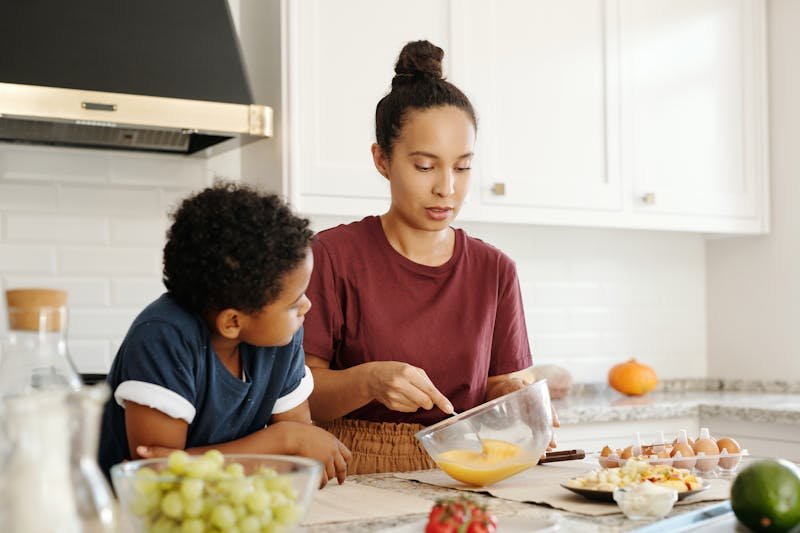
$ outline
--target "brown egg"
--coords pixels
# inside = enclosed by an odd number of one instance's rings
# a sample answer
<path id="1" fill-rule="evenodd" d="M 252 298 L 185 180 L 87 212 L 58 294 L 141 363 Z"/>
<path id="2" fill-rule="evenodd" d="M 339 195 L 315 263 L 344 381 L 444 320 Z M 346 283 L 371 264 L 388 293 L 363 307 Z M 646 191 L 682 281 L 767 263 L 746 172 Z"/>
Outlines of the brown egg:
<path id="1" fill-rule="evenodd" d="M 648 458 L 647 462 L 652 465 L 665 465 L 670 466 L 673 462 L 669 454 L 666 450 L 663 449 L 659 451 L 653 450 L 651 454 L 647 456 Z"/>
<path id="2" fill-rule="evenodd" d="M 610 447 L 606 445 L 601 451 L 598 461 L 600 465 L 605 468 L 615 468 L 620 466 L 619 460 L 618 453 L 614 452 Z"/>
<path id="3" fill-rule="evenodd" d="M 696 460 L 693 449 L 688 444 L 680 443 L 675 443 L 672 448 L 670 455 L 673 459 L 673 467 L 680 468 L 690 469 L 695 466 Z M 675 457 L 679 454 L 679 457 Z"/>
<path id="4" fill-rule="evenodd" d="M 694 445 L 694 440 L 688 437 L 687 436 L 687 441 L 690 447 Z M 673 444 L 679 443 L 677 437 L 674 441 L 673 439 Z"/>
<path id="5" fill-rule="evenodd" d="M 610 447 L 606 445 L 601 451 L 598 461 L 601 466 L 605 468 L 615 468 L 620 466 L 619 459 L 619 453 L 613 451 Z"/>
<path id="6" fill-rule="evenodd" d="M 695 442 L 693 448 L 696 456 L 698 456 L 696 466 L 697 470 L 704 473 L 712 471 L 717 465 L 719 458 L 719 449 L 716 442 L 712 438 L 698 438 Z M 714 456 L 706 459 L 700 457 L 701 452 L 706 456 Z"/>
<path id="7" fill-rule="evenodd" d="M 719 466 L 724 469 L 729 470 L 734 470 L 741 460 L 741 456 L 740 455 L 733 457 L 724 457 L 726 451 L 729 454 L 737 454 L 741 452 L 741 448 L 737 441 L 728 437 L 720 438 L 716 443 L 720 451 L 721 456 L 719 460 Z"/>
<path id="8" fill-rule="evenodd" d="M 631 458 L 633 454 L 632 451 L 633 445 L 629 445 L 629 446 L 625 448 L 622 452 L 620 456 L 623 459 L 627 459 Z"/>

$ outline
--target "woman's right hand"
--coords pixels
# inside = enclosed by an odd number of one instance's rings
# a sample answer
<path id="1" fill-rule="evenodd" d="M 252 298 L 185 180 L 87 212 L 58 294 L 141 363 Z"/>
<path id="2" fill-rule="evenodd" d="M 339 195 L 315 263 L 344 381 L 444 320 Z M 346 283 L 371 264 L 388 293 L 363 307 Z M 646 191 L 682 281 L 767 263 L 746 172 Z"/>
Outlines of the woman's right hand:
<path id="1" fill-rule="evenodd" d="M 455 411 L 448 399 L 436 388 L 423 370 L 406 363 L 390 361 L 364 363 L 369 366 L 369 374 L 370 378 L 367 382 L 370 396 L 391 410 L 403 412 L 414 412 L 421 408 L 428 410 L 436 406 L 447 414 L 451 414 Z"/>
<path id="2" fill-rule="evenodd" d="M 323 470 L 320 488 L 324 487 L 330 480 L 336 478 L 340 484 L 344 483 L 347 471 L 347 465 L 352 459 L 352 455 L 349 449 L 332 434 L 318 427 L 308 424 L 298 422 L 282 421 L 275 423 L 270 427 L 281 426 L 289 432 L 288 439 L 290 443 L 290 453 L 314 459 L 323 463 Z"/>

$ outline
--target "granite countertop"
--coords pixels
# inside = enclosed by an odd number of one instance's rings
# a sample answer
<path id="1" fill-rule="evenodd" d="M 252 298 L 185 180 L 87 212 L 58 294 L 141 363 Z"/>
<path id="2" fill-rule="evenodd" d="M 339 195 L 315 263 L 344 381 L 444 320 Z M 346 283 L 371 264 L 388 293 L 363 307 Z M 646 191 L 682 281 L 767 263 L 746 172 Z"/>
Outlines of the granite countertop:
<path id="1" fill-rule="evenodd" d="M 552 402 L 562 424 L 577 424 L 585 422 L 606 422 L 629 421 L 688 416 L 721 417 L 753 422 L 763 422 L 794 425 L 800 423 L 800 393 L 794 390 L 780 391 L 768 390 L 660 390 L 641 397 L 628 397 L 610 389 L 598 387 L 594 390 L 577 390 L 566 398 Z"/>
<path id="2" fill-rule="evenodd" d="M 523 517 L 533 520 L 553 521 L 557 523 L 559 532 L 572 533 L 584 533 L 588 531 L 616 532 L 629 531 L 652 523 L 658 520 L 631 521 L 622 514 L 599 516 L 586 516 L 559 510 L 535 504 L 517 502 L 493 497 L 487 494 L 470 492 L 470 496 L 486 506 L 498 516 L 501 532 L 504 517 Z M 456 495 L 459 491 L 398 478 L 390 474 L 348 476 L 347 482 L 375 487 L 429 499 L 432 506 L 436 499 Z M 298 530 L 308 533 L 340 533 L 344 531 L 351 533 L 368 533 L 377 532 L 421 521 L 426 518 L 426 514 L 415 514 L 400 517 L 366 520 L 357 520 L 302 527 Z M 719 502 L 705 502 L 675 506 L 668 517 L 672 517 L 694 510 L 715 505 Z M 420 533 L 425 529 L 420 525 Z"/>
<path id="3" fill-rule="evenodd" d="M 660 384 L 659 390 L 642 397 L 627 397 L 612 390 L 603 384 L 573 387 L 569 397 L 553 402 L 563 425 L 590 422 L 630 421 L 688 416 L 724 417 L 736 420 L 796 425 L 800 423 L 800 388 L 797 384 L 741 382 L 724 382 L 720 380 L 676 380 Z M 501 528 L 503 517 L 515 516 L 558 522 L 560 532 L 575 532 L 598 531 L 608 532 L 627 531 L 647 525 L 653 521 L 631 521 L 621 514 L 601 516 L 586 516 L 534 504 L 522 503 L 493 497 L 487 494 L 470 493 L 499 517 Z M 459 491 L 398 478 L 390 474 L 374 474 L 348 477 L 347 482 L 384 489 L 430 499 L 432 505 L 437 498 L 454 495 Z M 423 513 L 401 517 L 322 524 L 299 529 L 309 533 L 376 532 L 421 521 L 426 517 Z M 720 502 L 701 502 L 674 507 L 670 517 L 698 509 L 715 505 Z"/>

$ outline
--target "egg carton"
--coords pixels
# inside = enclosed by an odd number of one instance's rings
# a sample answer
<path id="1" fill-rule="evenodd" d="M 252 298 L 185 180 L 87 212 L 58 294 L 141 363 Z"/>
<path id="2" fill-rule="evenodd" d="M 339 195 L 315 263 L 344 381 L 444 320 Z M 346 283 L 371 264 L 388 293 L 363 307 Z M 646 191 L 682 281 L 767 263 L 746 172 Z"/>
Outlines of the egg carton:
<path id="1" fill-rule="evenodd" d="M 749 455 L 748 449 L 741 449 L 731 454 L 725 449 L 716 454 L 709 454 L 701 451 L 692 456 L 681 456 L 679 452 L 675 457 L 663 457 L 657 454 L 676 443 L 665 443 L 663 432 L 659 432 L 654 444 L 642 444 L 641 435 L 637 432 L 631 447 L 631 456 L 624 458 L 618 453 L 614 452 L 604 456 L 601 452 L 597 454 L 598 463 L 605 468 L 621 467 L 629 460 L 644 461 L 651 465 L 664 465 L 686 469 L 699 476 L 709 477 L 730 475 L 736 472 L 741 464 L 742 458 Z M 676 440 L 681 443 L 687 444 L 686 430 L 682 430 Z M 701 438 L 710 438 L 708 428 L 701 428 Z M 648 451 L 657 453 L 645 453 Z"/>
<path id="2" fill-rule="evenodd" d="M 598 463 L 603 467 L 608 468 L 619 467 L 631 460 L 642 461 L 652 465 L 666 465 L 691 470 L 695 473 L 705 475 L 716 472 L 736 472 L 741 462 L 742 458 L 749 455 L 748 450 L 744 449 L 736 453 L 729 454 L 725 452 L 714 455 L 706 455 L 703 451 L 694 456 L 681 457 L 681 456 L 665 458 L 657 455 L 639 455 L 624 459 L 615 453 L 604 456 L 597 454 Z"/>

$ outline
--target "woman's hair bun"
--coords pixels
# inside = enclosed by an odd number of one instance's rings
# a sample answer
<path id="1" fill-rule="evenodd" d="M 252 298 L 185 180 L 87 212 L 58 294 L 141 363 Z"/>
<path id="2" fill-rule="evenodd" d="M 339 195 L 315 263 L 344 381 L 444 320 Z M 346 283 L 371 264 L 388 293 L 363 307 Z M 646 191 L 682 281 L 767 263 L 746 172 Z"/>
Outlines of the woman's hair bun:
<path id="1" fill-rule="evenodd" d="M 442 62 L 444 55 L 443 49 L 433 44 L 426 40 L 408 42 L 401 51 L 395 66 L 395 71 L 396 77 L 410 77 L 422 75 L 428 75 L 438 79 L 442 77 Z"/>

